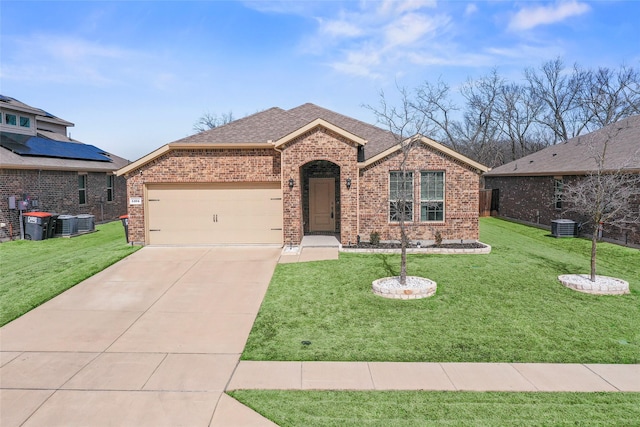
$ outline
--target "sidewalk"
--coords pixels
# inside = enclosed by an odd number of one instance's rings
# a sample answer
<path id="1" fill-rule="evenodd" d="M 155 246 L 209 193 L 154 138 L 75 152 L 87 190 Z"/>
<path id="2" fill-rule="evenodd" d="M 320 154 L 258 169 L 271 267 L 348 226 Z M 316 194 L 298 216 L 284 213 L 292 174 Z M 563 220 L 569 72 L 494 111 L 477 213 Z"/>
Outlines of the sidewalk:
<path id="1" fill-rule="evenodd" d="M 514 363 L 413 363 L 391 362 L 280 362 L 240 361 L 226 390 L 247 389 L 332 390 L 361 390 L 365 391 L 396 390 L 462 391 L 560 392 L 640 392 L 640 365 L 576 364 Z"/>

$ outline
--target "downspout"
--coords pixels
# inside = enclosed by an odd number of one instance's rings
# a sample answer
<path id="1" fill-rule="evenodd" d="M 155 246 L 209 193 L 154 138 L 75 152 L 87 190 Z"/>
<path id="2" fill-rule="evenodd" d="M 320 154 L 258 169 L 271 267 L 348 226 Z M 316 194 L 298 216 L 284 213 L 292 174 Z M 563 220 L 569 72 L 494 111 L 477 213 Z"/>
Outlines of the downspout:
<path id="1" fill-rule="evenodd" d="M 283 222 L 283 246 L 286 246 L 285 235 L 284 212 L 284 179 L 283 181 L 284 173 L 284 154 L 283 150 L 276 147 L 272 140 L 268 140 L 267 142 L 274 145 L 273 146 L 273 147 L 275 151 L 280 153 L 281 155 L 281 168 L 280 166 L 281 174 L 281 182 L 282 200 Z M 290 244 L 291 246 L 291 242 L 290 240 Z"/>
<path id="2" fill-rule="evenodd" d="M 357 245 L 359 239 L 360 233 L 360 208 L 359 210 L 360 204 L 359 205 L 360 198 L 359 196 L 360 192 L 359 177 L 360 173 L 360 169 L 358 165 L 356 165 L 356 174 L 357 172 L 356 181 L 356 243 Z"/>

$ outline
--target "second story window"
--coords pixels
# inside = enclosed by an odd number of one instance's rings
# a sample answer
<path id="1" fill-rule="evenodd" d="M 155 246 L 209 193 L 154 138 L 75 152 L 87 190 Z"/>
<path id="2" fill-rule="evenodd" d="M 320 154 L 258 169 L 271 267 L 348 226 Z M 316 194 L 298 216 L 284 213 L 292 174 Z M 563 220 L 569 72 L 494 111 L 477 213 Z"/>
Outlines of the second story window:
<path id="1" fill-rule="evenodd" d="M 14 114 L 10 114 L 6 113 L 4 114 L 5 118 L 5 124 L 7 125 L 16 126 L 17 124 L 17 116 Z"/>
<path id="2" fill-rule="evenodd" d="M 30 118 L 28 117 L 20 116 L 19 121 L 20 127 L 23 127 L 30 128 Z"/>

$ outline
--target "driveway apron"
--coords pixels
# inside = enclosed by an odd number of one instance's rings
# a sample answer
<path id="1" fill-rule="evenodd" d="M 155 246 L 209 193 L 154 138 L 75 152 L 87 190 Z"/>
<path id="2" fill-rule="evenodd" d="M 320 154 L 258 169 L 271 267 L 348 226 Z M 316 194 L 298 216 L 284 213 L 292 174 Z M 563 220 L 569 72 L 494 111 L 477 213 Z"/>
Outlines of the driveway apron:
<path id="1" fill-rule="evenodd" d="M 282 249 L 273 247 L 145 247 L 0 329 L 0 426 L 202 426 L 231 425 L 235 416 L 244 425 L 274 425 L 223 394 L 237 364 Z"/>

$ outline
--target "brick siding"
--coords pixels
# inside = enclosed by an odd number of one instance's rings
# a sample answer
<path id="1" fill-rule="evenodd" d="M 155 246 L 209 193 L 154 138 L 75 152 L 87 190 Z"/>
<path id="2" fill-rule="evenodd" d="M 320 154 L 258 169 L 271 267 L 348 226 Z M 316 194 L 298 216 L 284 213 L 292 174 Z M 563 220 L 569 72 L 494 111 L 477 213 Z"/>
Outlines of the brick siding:
<path id="1" fill-rule="evenodd" d="M 358 144 L 324 128 L 317 127 L 278 148 L 281 152 L 271 149 L 233 150 L 229 149 L 175 150 L 165 154 L 127 175 L 128 197 L 144 197 L 144 184 L 173 183 L 253 182 L 282 182 L 283 202 L 283 230 L 284 244 L 298 245 L 308 228 L 309 177 L 336 177 L 336 231 L 340 233 L 341 243 L 345 245 L 356 243 L 358 234 L 366 241 L 372 231 L 378 231 L 385 240 L 398 239 L 398 225 L 389 223 L 388 216 L 389 171 L 399 169 L 399 159 L 396 155 L 378 162 L 362 170 L 358 169 Z M 433 240 L 435 231 L 440 231 L 444 240 L 478 240 L 478 215 L 479 176 L 466 165 L 422 145 L 411 154 L 410 166 L 418 178 L 420 170 L 446 171 L 446 191 L 445 221 L 441 223 L 424 223 L 417 220 L 411 225 L 411 238 L 423 240 Z M 145 243 L 144 205 L 129 206 L 129 225 L 130 241 L 138 243 Z M 419 178 L 415 182 L 416 201 L 420 195 Z M 419 219 L 419 204 L 416 203 L 415 218 Z M 351 189 L 346 188 L 347 177 L 352 180 Z M 294 186 L 290 190 L 288 180 L 294 179 Z"/>
<path id="2" fill-rule="evenodd" d="M 17 200 L 21 200 L 25 194 L 30 198 L 38 201 L 38 206 L 30 210 L 49 212 L 68 215 L 89 214 L 94 215 L 96 223 L 115 220 L 127 212 L 126 201 L 126 180 L 122 177 L 114 177 L 114 201 L 107 202 L 106 172 L 87 172 L 86 204 L 80 205 L 78 191 L 78 171 L 64 171 L 1 169 L 0 174 L 0 221 L 8 225 L 0 230 L 0 239 L 18 238 L 20 234 L 19 211 L 8 209 L 8 198 L 15 195 Z M 13 236 L 8 235 L 11 228 L 13 232 Z"/>
<path id="3" fill-rule="evenodd" d="M 416 241 L 427 242 L 435 240 L 435 233 L 439 231 L 444 241 L 474 241 L 479 239 L 478 211 L 479 201 L 479 177 L 477 173 L 461 163 L 424 145 L 412 148 L 407 164 L 407 171 L 413 171 L 414 194 L 413 199 L 413 221 L 406 222 L 409 239 Z M 363 241 L 368 241 L 372 232 L 379 232 L 381 240 L 400 241 L 400 225 L 389 221 L 389 172 L 400 170 L 403 153 L 399 151 L 387 158 L 377 162 L 360 171 L 360 236 Z M 445 171 L 445 220 L 441 222 L 420 222 L 420 175 L 421 171 Z"/>
<path id="4" fill-rule="evenodd" d="M 356 242 L 357 228 L 357 193 L 356 178 L 358 174 L 357 161 L 358 145 L 351 141 L 331 131 L 321 128 L 316 128 L 300 136 L 283 146 L 283 171 L 282 178 L 285 183 L 283 190 L 283 202 L 284 232 L 285 244 L 299 244 L 304 234 L 303 227 L 304 217 L 303 206 L 305 206 L 301 184 L 303 175 L 303 168 L 308 172 L 314 172 L 313 166 L 304 167 L 311 162 L 319 160 L 331 162 L 339 168 L 339 176 L 337 176 L 337 186 L 336 197 L 339 197 L 340 205 L 339 214 L 336 213 L 340 231 L 341 243 L 345 245 Z M 286 183 L 292 177 L 296 183 L 293 188 L 289 189 Z M 351 178 L 353 183 L 351 189 L 346 189 L 346 178 Z"/>
<path id="5" fill-rule="evenodd" d="M 563 218 L 574 220 L 580 224 L 587 222 L 586 218 L 581 218 L 572 213 L 563 214 L 562 209 L 555 209 L 553 196 L 554 190 L 554 176 L 549 176 L 487 176 L 485 180 L 485 189 L 499 189 L 498 215 L 502 217 L 536 225 L 544 226 L 550 228 L 552 220 Z M 633 245 L 640 245 L 640 227 L 637 225 L 628 230 L 622 230 L 606 226 L 603 232 L 603 238 Z M 575 182 L 580 177 L 574 176 L 563 176 L 563 183 Z M 583 233 L 590 234 L 591 230 L 587 224 L 582 229 Z"/>
<path id="6" fill-rule="evenodd" d="M 173 183 L 214 183 L 237 182 L 280 182 L 280 153 L 270 149 L 266 150 L 262 149 L 241 150 L 223 149 L 218 150 L 206 149 L 201 150 L 191 149 L 169 152 L 127 175 L 128 197 L 144 197 L 144 184 Z M 144 205 L 131 205 L 129 209 L 129 234 L 131 242 L 145 243 L 144 210 Z"/>

